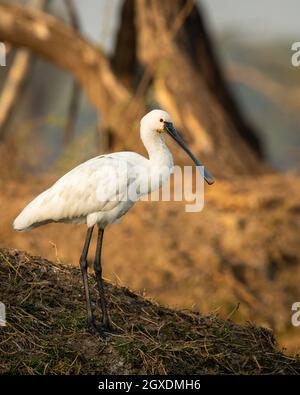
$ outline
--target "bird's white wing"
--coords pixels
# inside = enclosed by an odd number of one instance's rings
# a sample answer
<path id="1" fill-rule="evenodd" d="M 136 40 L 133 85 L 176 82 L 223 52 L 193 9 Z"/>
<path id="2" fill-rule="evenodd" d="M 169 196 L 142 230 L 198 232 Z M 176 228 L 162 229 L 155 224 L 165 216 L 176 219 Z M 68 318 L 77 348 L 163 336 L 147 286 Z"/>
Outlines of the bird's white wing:
<path id="1" fill-rule="evenodd" d="M 53 186 L 39 195 L 30 203 L 25 208 L 17 218 L 14 223 L 15 229 L 20 230 L 32 227 L 36 224 L 44 223 L 52 221 L 62 221 L 76 219 L 81 219 L 92 213 L 111 210 L 117 206 L 120 200 L 126 200 L 126 195 L 128 191 L 128 187 L 135 181 L 137 176 L 136 169 L 136 161 L 141 160 L 139 155 L 131 153 L 131 161 L 129 159 L 130 155 L 119 155 L 117 154 L 105 155 L 94 158 L 78 166 L 59 179 Z"/>

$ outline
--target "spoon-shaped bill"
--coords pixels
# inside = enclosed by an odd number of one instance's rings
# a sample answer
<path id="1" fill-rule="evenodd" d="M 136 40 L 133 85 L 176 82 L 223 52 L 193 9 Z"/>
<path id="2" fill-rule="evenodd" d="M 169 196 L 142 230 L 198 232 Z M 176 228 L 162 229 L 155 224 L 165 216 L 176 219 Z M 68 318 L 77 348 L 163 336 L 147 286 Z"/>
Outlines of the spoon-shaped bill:
<path id="1" fill-rule="evenodd" d="M 205 171 L 202 174 L 205 180 L 209 185 L 213 184 L 215 180 L 214 179 L 204 167 L 202 163 L 197 159 L 187 146 L 181 136 L 175 128 L 171 122 L 165 122 L 164 124 L 164 128 L 167 133 L 177 142 L 190 157 L 193 160 L 196 165 L 201 167 Z"/>

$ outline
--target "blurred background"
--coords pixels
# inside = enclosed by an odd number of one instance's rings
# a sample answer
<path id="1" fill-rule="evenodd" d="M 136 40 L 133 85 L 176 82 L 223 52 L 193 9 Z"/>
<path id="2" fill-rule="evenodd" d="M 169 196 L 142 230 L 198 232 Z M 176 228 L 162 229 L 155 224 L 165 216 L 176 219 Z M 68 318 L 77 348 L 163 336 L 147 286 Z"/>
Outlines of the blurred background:
<path id="1" fill-rule="evenodd" d="M 158 107 L 167 110 L 191 147 L 217 178 L 217 183 L 206 190 L 205 210 L 199 214 L 184 213 L 184 202 L 142 202 L 129 212 L 118 227 L 111 226 L 104 250 L 104 275 L 112 282 L 128 286 L 164 304 L 201 311 L 206 314 L 213 312 L 240 322 L 251 321 L 275 329 L 281 345 L 292 354 L 300 350 L 299 329 L 291 325 L 291 305 L 300 300 L 300 207 L 299 150 L 300 68 L 292 65 L 292 42 L 300 41 L 299 22 L 300 3 L 295 0 L 254 0 L 250 2 L 206 0 L 197 1 L 187 0 L 26 0 L 20 1 L 0 2 L 0 39 L 7 47 L 6 67 L 0 67 L 0 185 L 1 219 L 0 246 L 17 248 L 55 260 L 77 265 L 84 228 L 68 225 L 50 225 L 27 234 L 13 233 L 11 223 L 20 210 L 38 193 L 75 165 L 100 153 L 118 150 L 134 150 L 144 154 L 138 135 L 139 120 L 146 111 Z M 189 159 L 170 143 L 177 164 L 190 164 Z"/>

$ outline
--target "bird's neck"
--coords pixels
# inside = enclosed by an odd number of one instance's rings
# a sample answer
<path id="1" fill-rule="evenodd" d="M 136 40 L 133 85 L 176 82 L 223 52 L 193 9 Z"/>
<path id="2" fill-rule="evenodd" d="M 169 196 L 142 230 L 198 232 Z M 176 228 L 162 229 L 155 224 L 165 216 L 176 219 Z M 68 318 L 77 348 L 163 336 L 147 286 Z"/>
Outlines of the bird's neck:
<path id="1" fill-rule="evenodd" d="M 164 135 L 157 133 L 150 133 L 142 128 L 141 131 L 141 138 L 146 149 L 148 153 L 149 158 L 148 163 L 148 174 L 149 178 L 144 179 L 145 184 L 142 189 L 147 193 L 152 192 L 158 189 L 168 180 L 173 169 L 173 159 L 172 155 L 167 146 L 164 140 Z"/>
<path id="2" fill-rule="evenodd" d="M 157 134 L 149 134 L 143 133 L 143 130 L 141 130 L 141 137 L 144 145 L 148 153 L 149 159 L 150 164 L 152 168 L 168 168 L 171 170 L 173 167 L 173 159 L 172 155 L 165 142 L 163 134 L 155 133 Z"/>

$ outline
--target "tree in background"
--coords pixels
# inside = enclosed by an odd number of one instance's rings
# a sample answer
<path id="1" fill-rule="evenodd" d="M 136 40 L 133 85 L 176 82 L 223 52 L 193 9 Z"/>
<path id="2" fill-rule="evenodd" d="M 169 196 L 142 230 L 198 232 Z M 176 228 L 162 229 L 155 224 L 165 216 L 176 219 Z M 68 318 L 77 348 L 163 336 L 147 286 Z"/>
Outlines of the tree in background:
<path id="1" fill-rule="evenodd" d="M 24 47 L 69 72 L 79 83 L 102 118 L 101 130 L 109 136 L 109 149 L 141 149 L 140 144 L 134 131 L 138 128 L 139 119 L 149 108 L 157 105 L 169 111 L 194 151 L 202 156 L 209 167 L 216 175 L 223 176 L 234 174 L 255 174 L 264 171 L 265 167 L 261 159 L 261 148 L 255 132 L 244 118 L 225 81 L 200 10 L 192 0 L 174 0 L 171 8 L 169 3 L 156 0 L 124 0 L 115 51 L 111 59 L 81 36 L 76 27 L 68 26 L 52 16 L 36 9 L 5 3 L 0 5 L 0 40 L 7 42 L 16 47 Z M 182 157 L 176 159 L 183 163 Z"/>

